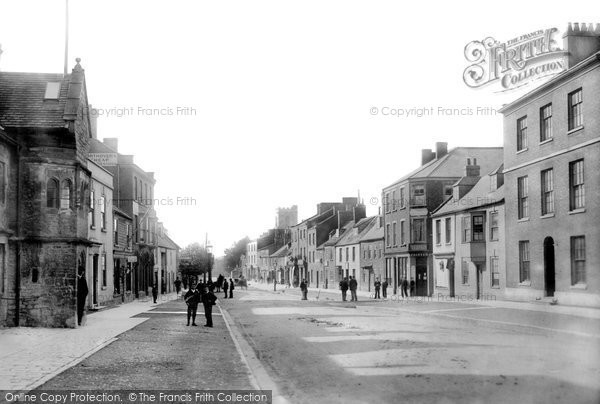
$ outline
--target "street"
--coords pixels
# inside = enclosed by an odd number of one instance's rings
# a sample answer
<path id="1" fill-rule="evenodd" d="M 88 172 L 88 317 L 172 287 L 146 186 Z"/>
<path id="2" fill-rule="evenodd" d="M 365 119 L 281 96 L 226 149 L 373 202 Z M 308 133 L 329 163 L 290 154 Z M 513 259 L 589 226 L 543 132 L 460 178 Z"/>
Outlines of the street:
<path id="1" fill-rule="evenodd" d="M 249 389 L 276 386 L 281 400 L 293 403 L 496 402 L 597 403 L 600 398 L 599 319 L 481 305 L 428 301 L 393 302 L 364 299 L 354 302 L 342 302 L 336 293 L 309 293 L 309 301 L 301 301 L 298 290 L 284 289 L 276 292 L 251 288 L 247 291 L 236 290 L 235 299 L 219 299 L 220 310 L 215 310 L 213 329 L 185 326 L 184 302 L 176 300 L 154 306 L 150 310 L 133 317 L 147 320 L 122 334 L 112 343 L 42 385 L 37 389 Z M 244 353 L 244 359 L 236 348 L 235 338 L 243 339 L 239 345 Z M 233 339 L 225 321 L 232 321 Z M 259 363 L 250 361 L 250 372 L 245 364 L 253 356 Z M 197 324 L 203 325 L 204 317 L 199 313 Z M 261 385 L 266 380 L 273 384 Z"/>
<path id="2" fill-rule="evenodd" d="M 241 298 L 246 304 L 231 305 L 227 308 L 281 388 L 281 393 L 293 402 L 520 402 L 598 402 L 600 395 L 599 349 L 600 321 L 581 319 L 579 327 L 595 333 L 595 338 L 578 337 L 565 333 L 526 328 L 516 325 L 468 320 L 475 318 L 499 320 L 504 317 L 517 321 L 537 318 L 548 327 L 555 326 L 551 318 L 540 313 L 443 303 L 389 303 L 322 301 L 300 301 L 297 291 L 282 292 L 250 292 Z M 458 318 L 425 315 L 425 311 L 442 311 Z"/>

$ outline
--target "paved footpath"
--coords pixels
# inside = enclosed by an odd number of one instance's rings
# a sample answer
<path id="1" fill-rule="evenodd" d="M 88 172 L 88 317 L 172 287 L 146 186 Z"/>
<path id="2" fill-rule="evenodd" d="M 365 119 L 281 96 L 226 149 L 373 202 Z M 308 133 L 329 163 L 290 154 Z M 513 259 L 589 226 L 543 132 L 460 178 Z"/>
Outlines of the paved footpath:
<path id="1" fill-rule="evenodd" d="M 162 295 L 157 305 L 148 300 L 138 300 L 109 309 L 88 314 L 85 326 L 73 329 L 39 328 L 21 327 L 0 329 L 0 390 L 6 390 L 29 391 L 39 386 L 65 370 L 73 366 L 116 340 L 119 335 L 143 323 L 147 318 L 133 317 L 152 309 L 163 303 L 177 298 L 176 294 Z"/>

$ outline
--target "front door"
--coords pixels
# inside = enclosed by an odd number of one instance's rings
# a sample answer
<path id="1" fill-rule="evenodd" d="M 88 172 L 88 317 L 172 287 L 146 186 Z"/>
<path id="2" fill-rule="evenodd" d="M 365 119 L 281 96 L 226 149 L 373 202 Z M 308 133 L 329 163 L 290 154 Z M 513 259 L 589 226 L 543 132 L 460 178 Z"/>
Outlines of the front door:
<path id="1" fill-rule="evenodd" d="M 416 287 L 415 296 L 427 296 L 427 257 L 416 257 Z"/>
<path id="2" fill-rule="evenodd" d="M 480 263 L 475 263 L 476 269 L 476 297 L 478 300 L 482 298 L 483 290 L 483 272 L 484 264 Z"/>
<path id="3" fill-rule="evenodd" d="M 449 293 L 450 297 L 455 297 L 455 273 L 454 269 L 455 265 L 455 262 L 453 258 L 452 258 L 448 260 L 447 265 L 449 280 Z"/>
<path id="4" fill-rule="evenodd" d="M 554 296 L 555 288 L 555 263 L 554 246 L 554 242 L 552 237 L 547 237 L 544 241 L 544 266 L 545 286 L 546 296 Z"/>
<path id="5" fill-rule="evenodd" d="M 93 263 L 93 269 L 92 274 L 93 272 L 92 289 L 92 295 L 93 299 L 92 301 L 94 306 L 98 304 L 98 263 L 99 255 L 95 254 L 92 261 Z"/>

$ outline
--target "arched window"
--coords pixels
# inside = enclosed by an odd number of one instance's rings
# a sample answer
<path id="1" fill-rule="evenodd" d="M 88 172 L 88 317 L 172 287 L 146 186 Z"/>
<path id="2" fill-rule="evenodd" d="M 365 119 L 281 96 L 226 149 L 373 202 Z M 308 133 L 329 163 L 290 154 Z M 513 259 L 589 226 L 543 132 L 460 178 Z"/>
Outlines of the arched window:
<path id="1" fill-rule="evenodd" d="M 47 191 L 46 189 L 47 197 L 47 208 L 59 208 L 59 182 L 55 179 L 49 179 L 47 183 Z"/>
<path id="2" fill-rule="evenodd" d="M 71 181 L 67 179 L 63 181 L 61 189 L 61 193 L 60 208 L 63 209 L 72 209 L 73 207 L 72 189 L 72 185 Z"/>

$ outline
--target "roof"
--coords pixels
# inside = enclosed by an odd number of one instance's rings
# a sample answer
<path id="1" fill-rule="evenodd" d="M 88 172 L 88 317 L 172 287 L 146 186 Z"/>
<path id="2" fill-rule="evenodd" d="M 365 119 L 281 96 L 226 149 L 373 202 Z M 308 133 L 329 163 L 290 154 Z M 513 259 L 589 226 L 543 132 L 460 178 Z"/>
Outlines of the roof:
<path id="1" fill-rule="evenodd" d="M 344 233 L 340 238 L 336 244 L 338 246 L 356 244 L 360 242 L 362 235 L 372 227 L 376 223 L 377 215 L 372 217 L 362 219 Z"/>
<path id="2" fill-rule="evenodd" d="M 289 253 L 289 248 L 287 244 L 286 244 L 283 246 L 272 254 L 271 253 L 271 257 L 284 257 L 288 255 Z"/>
<path id="3" fill-rule="evenodd" d="M 366 242 L 371 241 L 380 240 L 384 238 L 384 230 L 383 226 L 379 226 L 377 222 L 380 218 L 376 216 L 376 219 L 373 224 L 367 231 L 363 233 L 362 237 L 360 238 L 360 242 Z"/>
<path id="4" fill-rule="evenodd" d="M 458 147 L 451 150 L 439 159 L 435 159 L 401 178 L 385 188 L 387 188 L 410 179 L 433 178 L 454 178 L 463 177 L 467 158 L 476 158 L 481 168 L 481 172 L 489 172 L 497 167 L 503 160 L 503 147 Z"/>
<path id="5" fill-rule="evenodd" d="M 82 97 L 85 93 L 85 81 L 82 67 L 77 63 L 72 74 L 65 75 L 53 73 L 0 72 L 0 124 L 6 128 L 10 127 L 17 128 L 65 128 L 67 121 L 75 120 Z M 60 83 L 60 87 L 58 99 L 45 99 L 46 87 L 49 82 Z"/>
<path id="6" fill-rule="evenodd" d="M 161 247 L 169 248 L 170 249 L 178 250 L 181 248 L 172 240 L 171 240 L 169 236 L 163 233 L 164 234 L 158 234 L 158 245 Z"/>
<path id="7" fill-rule="evenodd" d="M 490 191 L 490 174 L 482 177 L 468 193 L 458 200 L 450 198 L 435 211 L 432 216 L 437 217 L 453 213 L 470 210 L 498 203 L 504 201 L 504 185 L 493 191 Z"/>

